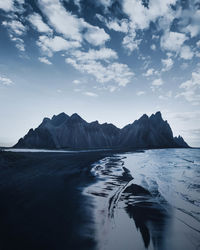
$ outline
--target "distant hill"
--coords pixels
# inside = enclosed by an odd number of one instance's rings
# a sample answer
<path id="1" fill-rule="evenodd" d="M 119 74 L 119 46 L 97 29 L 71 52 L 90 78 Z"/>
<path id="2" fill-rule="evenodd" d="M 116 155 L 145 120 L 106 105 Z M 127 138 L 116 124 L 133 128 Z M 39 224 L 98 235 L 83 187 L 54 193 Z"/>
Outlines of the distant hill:
<path id="1" fill-rule="evenodd" d="M 41 124 L 35 129 L 30 129 L 28 133 L 22 138 L 18 142 L 14 147 L 17 148 L 35 148 L 58 149 L 65 148 L 78 149 L 115 148 L 169 148 L 173 147 L 184 148 L 189 147 L 188 145 L 181 136 L 177 137 L 173 137 L 172 131 L 168 122 L 163 120 L 161 113 L 157 112 L 149 117 L 145 114 L 139 119 L 121 129 L 118 128 L 112 124 L 105 123 L 100 125 L 98 121 L 96 121 L 89 123 L 84 120 L 76 113 L 70 116 L 64 113 L 60 113 L 59 115 L 54 115 L 52 119 L 44 118 Z"/>

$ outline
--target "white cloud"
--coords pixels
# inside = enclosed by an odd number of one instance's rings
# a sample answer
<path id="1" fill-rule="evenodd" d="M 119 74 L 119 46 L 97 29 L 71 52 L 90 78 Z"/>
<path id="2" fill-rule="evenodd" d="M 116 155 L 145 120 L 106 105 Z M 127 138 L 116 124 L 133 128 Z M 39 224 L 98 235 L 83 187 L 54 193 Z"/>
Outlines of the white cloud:
<path id="1" fill-rule="evenodd" d="M 128 50 L 129 54 L 135 50 L 138 49 L 139 46 L 141 42 L 141 39 L 136 39 L 136 33 L 133 29 L 131 33 L 130 31 L 126 36 L 124 36 L 122 43 L 123 47 Z"/>
<path id="2" fill-rule="evenodd" d="M 165 0 L 161 1 L 157 0 L 151 1 L 148 2 L 148 8 L 144 6 L 143 2 L 142 1 L 134 0 L 123 0 L 123 5 L 122 3 L 123 11 L 128 15 L 129 19 L 129 30 L 128 35 L 124 37 L 123 45 L 131 52 L 138 48 L 139 44 L 140 44 L 141 40 L 136 39 L 136 31 L 139 30 L 144 30 L 149 28 L 151 22 L 155 22 L 159 20 L 157 27 L 160 27 L 160 29 L 165 29 L 165 30 L 169 28 L 170 24 L 175 17 L 175 12 L 172 8 L 171 6 L 175 4 L 177 0 Z M 155 49 L 154 45 L 152 48 Z"/>
<path id="3" fill-rule="evenodd" d="M 124 86 L 128 83 L 129 83 L 132 76 L 133 76 L 133 72 L 130 71 L 129 67 L 125 64 L 123 64 L 115 62 L 110 61 L 117 58 L 117 56 L 116 52 L 110 49 L 106 48 L 103 48 L 99 50 L 92 50 L 92 49 L 87 52 L 78 51 L 74 51 L 69 58 L 66 58 L 66 63 L 68 63 L 81 72 L 90 74 L 94 76 L 98 82 L 104 83 L 113 81 L 114 82 L 118 83 L 119 86 Z"/>
<path id="4" fill-rule="evenodd" d="M 191 58 L 195 55 L 194 54 L 190 48 L 189 46 L 183 46 L 181 49 L 180 53 L 180 57 L 186 60 L 188 60 L 193 59 Z"/>
<path id="5" fill-rule="evenodd" d="M 110 37 L 104 30 L 104 29 L 94 26 L 89 26 L 89 28 L 85 34 L 84 35 L 85 40 L 89 43 L 95 46 L 97 46 L 104 45 L 106 41 L 107 41 L 111 38 Z"/>
<path id="6" fill-rule="evenodd" d="M 2 76 L 0 76 L 0 83 L 4 85 L 9 86 L 13 84 L 13 81 L 10 79 L 6 77 Z"/>
<path id="7" fill-rule="evenodd" d="M 200 20 L 200 10 L 197 1 L 190 1 L 187 3 L 189 3 L 187 8 L 182 9 L 182 11 L 179 11 L 179 15 L 177 17 L 179 18 L 178 25 L 180 26 L 180 30 L 185 33 L 186 33 L 192 37 L 192 38 L 197 36 L 200 32 L 200 24 L 199 26 Z"/>
<path id="8" fill-rule="evenodd" d="M 57 32 L 64 35 L 67 38 L 74 40 L 81 41 L 82 39 L 80 32 L 80 26 L 78 18 L 70 13 L 66 11 L 66 10 L 61 4 L 59 0 L 39 0 L 40 8 L 41 6 L 41 11 L 46 15 L 49 20 L 50 24 L 54 27 Z"/>
<path id="9" fill-rule="evenodd" d="M 92 97 L 97 97 L 98 95 L 96 93 L 90 92 L 85 92 L 82 94 Z"/>
<path id="10" fill-rule="evenodd" d="M 11 20 L 13 21 L 4 21 L 3 20 L 2 25 L 8 28 L 10 32 L 20 36 L 22 35 L 26 32 L 26 28 L 20 21 L 16 20 Z"/>
<path id="11" fill-rule="evenodd" d="M 11 11 L 13 8 L 13 1 L 11 0 L 1 0 L 0 3 L 0 9 L 3 9 L 5 11 Z"/>
<path id="12" fill-rule="evenodd" d="M 197 47 L 199 47 L 200 49 L 200 40 L 196 43 Z"/>
<path id="13" fill-rule="evenodd" d="M 103 16 L 99 14 L 96 14 L 96 16 L 99 20 L 105 24 L 108 29 L 113 30 L 117 32 L 127 33 L 128 31 L 128 20 L 126 19 L 120 19 L 122 20 L 114 19 L 110 19 L 108 20 Z"/>
<path id="14" fill-rule="evenodd" d="M 199 70 L 192 72 L 192 75 L 190 80 L 184 82 L 180 85 L 180 89 L 184 90 L 175 97 L 178 97 L 183 96 L 186 100 L 190 102 L 194 105 L 196 105 L 200 104 L 200 70 Z"/>
<path id="15" fill-rule="evenodd" d="M 20 21 L 16 20 L 11 20 L 13 21 L 3 21 L 2 24 L 4 27 L 8 28 L 9 38 L 10 36 L 11 41 L 15 42 L 16 44 L 16 48 L 23 52 L 25 51 L 25 47 L 24 42 L 22 38 L 19 38 L 19 36 L 23 36 L 25 34 L 26 30 L 26 28 Z"/>
<path id="16" fill-rule="evenodd" d="M 39 57 L 38 59 L 39 61 L 48 65 L 52 65 L 52 63 L 45 57 Z"/>
<path id="17" fill-rule="evenodd" d="M 73 80 L 73 83 L 76 85 L 78 85 L 82 82 L 79 80 Z"/>
<path id="18" fill-rule="evenodd" d="M 153 75 L 154 71 L 154 70 L 155 69 L 152 68 L 148 69 L 146 73 L 142 74 L 147 77 Z"/>
<path id="19" fill-rule="evenodd" d="M 18 49 L 22 52 L 26 51 L 25 50 L 25 47 L 23 39 L 22 39 L 18 37 L 14 37 L 11 33 L 10 36 L 11 41 L 13 41 L 17 44 L 15 45 L 17 48 Z"/>
<path id="20" fill-rule="evenodd" d="M 1 0 L 0 3 L 0 9 L 1 9 L 7 12 L 17 10 L 15 6 L 14 5 L 14 0 Z M 17 2 L 19 4 L 23 4 L 24 2 L 24 0 L 15 0 L 15 2 Z M 20 6 L 19 7 L 20 9 Z"/>
<path id="21" fill-rule="evenodd" d="M 31 15 L 28 18 L 28 19 L 34 28 L 36 28 L 36 29 L 38 32 L 51 33 L 52 31 L 49 26 L 45 23 L 43 22 L 42 17 L 37 13 L 35 13 Z"/>
<path id="22" fill-rule="evenodd" d="M 105 66 L 101 63 L 97 61 L 93 61 L 83 62 L 85 61 L 78 62 L 76 59 L 68 58 L 67 57 L 66 62 L 70 64 L 78 70 L 82 72 L 82 73 L 86 73 L 90 74 L 94 76 L 98 82 L 104 83 L 112 81 L 116 82 L 120 86 L 125 86 L 129 83 L 131 78 L 133 74 L 130 70 L 127 65 L 118 63 L 112 63 L 107 66 Z"/>
<path id="23" fill-rule="evenodd" d="M 160 78 L 158 78 L 152 81 L 154 82 L 151 83 L 151 87 L 150 87 L 153 92 L 157 90 L 159 90 L 160 92 L 161 88 L 161 87 L 164 83 L 162 79 Z"/>
<path id="24" fill-rule="evenodd" d="M 200 52 L 197 52 L 196 51 L 195 56 L 200 58 Z"/>
<path id="25" fill-rule="evenodd" d="M 87 62 L 88 61 L 103 60 L 107 61 L 106 60 L 116 59 L 118 58 L 117 53 L 113 50 L 109 48 L 102 48 L 98 50 L 93 49 L 89 49 L 89 51 L 88 52 L 84 52 L 79 50 L 77 50 L 73 52 L 73 56 L 79 61 Z"/>
<path id="26" fill-rule="evenodd" d="M 149 1 L 149 5 L 147 9 L 142 3 L 142 1 L 134 0 L 124 0 L 123 3 L 123 8 L 124 12 L 128 15 L 131 21 L 135 24 L 137 29 L 145 29 L 149 27 L 150 22 L 154 22 L 159 18 L 164 16 L 168 16 L 172 15 L 173 9 L 172 11 L 171 5 L 175 4 L 177 0 L 168 0 L 158 1 L 160 0 Z"/>
<path id="27" fill-rule="evenodd" d="M 161 47 L 163 50 L 167 50 L 177 52 L 179 52 L 184 42 L 188 39 L 185 34 L 176 32 L 165 32 L 161 39 Z"/>
<path id="28" fill-rule="evenodd" d="M 44 36 L 40 36 L 38 42 L 37 40 L 37 44 L 41 49 L 41 50 L 49 56 L 52 56 L 54 52 L 64 51 L 67 50 L 76 48 L 81 46 L 79 42 L 77 41 L 68 41 L 63 38 L 59 36 L 50 37 L 43 35 Z"/>
<path id="29" fill-rule="evenodd" d="M 116 91 L 117 87 L 115 86 L 109 86 L 109 90 L 111 93 L 115 91 Z"/>
<path id="30" fill-rule="evenodd" d="M 163 80 L 160 78 L 156 79 L 152 82 L 153 87 L 154 86 L 157 87 L 163 85 Z"/>
<path id="31" fill-rule="evenodd" d="M 154 52 L 156 49 L 156 45 L 154 44 L 153 45 L 152 43 L 151 48 Z"/>
<path id="32" fill-rule="evenodd" d="M 191 37 L 193 37 L 197 36 L 200 30 L 200 29 L 199 25 L 189 25 L 183 29 L 183 31 L 188 32 L 189 32 Z"/>
<path id="33" fill-rule="evenodd" d="M 153 75 L 157 75 L 160 73 L 152 68 L 150 68 L 145 72 L 147 73 L 143 73 L 143 76 L 148 77 Z"/>
<path id="34" fill-rule="evenodd" d="M 170 58 L 166 58 L 168 59 L 162 59 L 162 63 L 164 67 L 163 67 L 162 71 L 169 71 L 172 67 L 174 63 L 172 59 Z"/>
<path id="35" fill-rule="evenodd" d="M 65 9 L 59 0 L 39 0 L 40 6 L 41 6 L 41 10 L 47 17 L 52 27 L 54 27 L 57 32 L 61 34 L 66 38 L 71 40 L 75 40 L 81 42 L 82 42 L 83 38 L 89 43 L 96 46 L 103 45 L 106 41 L 110 39 L 110 37 L 104 30 L 104 29 L 97 27 L 99 26 L 94 26 L 86 22 L 81 18 L 76 17 L 78 16 L 73 15 Z M 84 35 L 81 33 L 83 31 Z"/>
<path id="36" fill-rule="evenodd" d="M 143 91 L 139 91 L 135 94 L 138 96 L 144 95 L 146 93 Z"/>

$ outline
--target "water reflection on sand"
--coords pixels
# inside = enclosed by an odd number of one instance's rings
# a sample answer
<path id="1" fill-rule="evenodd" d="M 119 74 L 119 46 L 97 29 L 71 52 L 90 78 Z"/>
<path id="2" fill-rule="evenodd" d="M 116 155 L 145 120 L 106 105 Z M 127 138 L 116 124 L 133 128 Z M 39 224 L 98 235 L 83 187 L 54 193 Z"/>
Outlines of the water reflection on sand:
<path id="1" fill-rule="evenodd" d="M 199 249 L 200 243 L 200 235 L 198 231 L 194 230 L 177 218 L 178 211 L 166 201 L 163 196 L 155 191 L 150 191 L 142 185 L 138 185 L 137 181 L 135 181 L 133 173 L 127 169 L 127 160 L 129 154 L 124 155 L 118 155 L 106 158 L 95 164 L 92 170 L 94 175 L 98 177 L 98 181 L 84 190 L 84 193 L 93 197 L 94 203 L 94 217 L 96 228 L 96 238 L 99 249 L 111 250 L 132 249 L 153 249 L 166 250 L 171 249 L 175 250 L 184 249 Z"/>

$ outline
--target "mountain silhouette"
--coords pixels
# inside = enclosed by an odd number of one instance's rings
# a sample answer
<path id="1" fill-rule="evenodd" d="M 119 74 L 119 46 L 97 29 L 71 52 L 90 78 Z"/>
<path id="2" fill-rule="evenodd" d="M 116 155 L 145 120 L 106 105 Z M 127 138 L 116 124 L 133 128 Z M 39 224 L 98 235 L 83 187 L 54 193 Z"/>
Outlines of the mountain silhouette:
<path id="1" fill-rule="evenodd" d="M 68 148 L 75 149 L 79 149 L 116 148 L 152 148 L 189 147 L 188 145 L 181 136 L 177 137 L 173 137 L 172 131 L 168 122 L 163 120 L 161 113 L 157 112 L 149 117 L 145 114 L 139 119 L 121 129 L 118 128 L 112 124 L 106 123 L 101 124 L 97 121 L 89 123 L 83 119 L 76 113 L 70 116 L 64 113 L 61 113 L 52 117 L 52 119 L 44 118 L 41 124 L 35 129 L 30 129 L 29 132 L 14 145 L 15 148 L 35 148 L 58 149 Z"/>

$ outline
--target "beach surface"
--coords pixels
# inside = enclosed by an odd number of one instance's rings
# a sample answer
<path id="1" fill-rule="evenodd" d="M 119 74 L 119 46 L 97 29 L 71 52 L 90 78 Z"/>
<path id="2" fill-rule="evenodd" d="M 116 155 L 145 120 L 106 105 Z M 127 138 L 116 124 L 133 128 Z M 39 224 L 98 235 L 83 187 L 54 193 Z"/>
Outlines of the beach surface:
<path id="1" fill-rule="evenodd" d="M 95 245 L 93 222 L 93 218 L 91 215 L 92 207 L 90 199 L 82 195 L 83 188 L 94 182 L 94 177 L 90 174 L 91 164 L 104 157 L 103 153 L 99 152 L 71 154 L 70 153 L 42 152 L 0 152 L 0 199 L 1 203 L 0 208 L 0 250 L 39 249 L 43 250 L 72 249 L 94 249 Z"/>
<path id="2" fill-rule="evenodd" d="M 90 152 L 67 152 L 41 151 L 23 152 L 0 152 L 0 197 L 1 201 L 0 212 L 0 250 L 26 249 L 59 250 L 63 249 L 72 250 L 80 249 L 87 250 L 119 250 L 124 249 L 129 250 L 133 249 L 142 250 L 148 249 L 157 250 L 195 250 L 200 249 L 200 153 L 199 149 L 160 149 L 131 152 L 127 153 L 102 151 Z"/>

